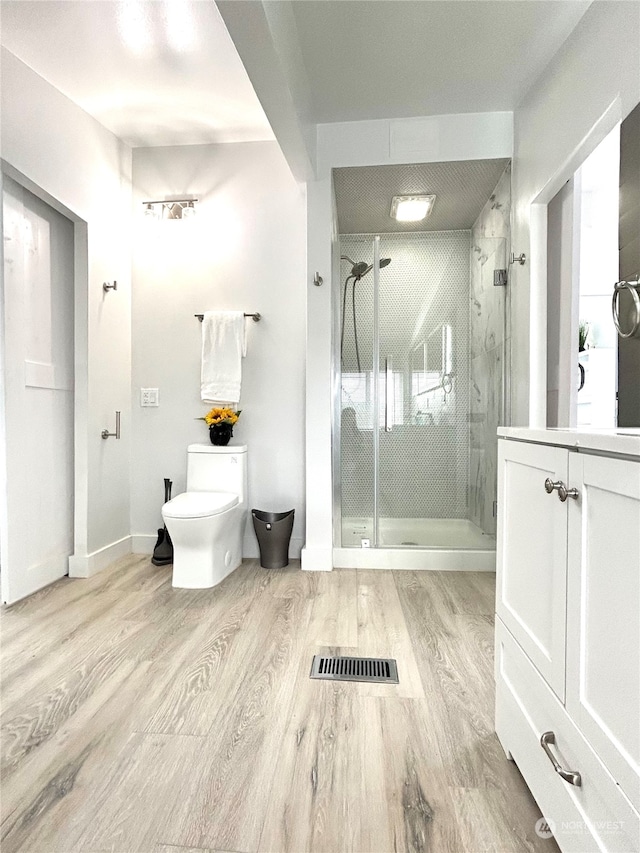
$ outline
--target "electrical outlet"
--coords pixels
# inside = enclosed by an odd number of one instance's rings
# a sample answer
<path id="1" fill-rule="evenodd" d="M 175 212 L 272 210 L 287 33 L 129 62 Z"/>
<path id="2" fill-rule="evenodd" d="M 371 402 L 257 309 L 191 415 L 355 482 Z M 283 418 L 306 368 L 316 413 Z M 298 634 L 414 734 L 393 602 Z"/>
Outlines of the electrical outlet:
<path id="1" fill-rule="evenodd" d="M 141 395 L 140 404 L 143 407 L 159 407 L 159 389 L 155 388 L 140 388 Z"/>
<path id="2" fill-rule="evenodd" d="M 370 540 L 367 538 L 362 538 L 361 541 L 361 547 L 364 548 L 370 548 Z"/>

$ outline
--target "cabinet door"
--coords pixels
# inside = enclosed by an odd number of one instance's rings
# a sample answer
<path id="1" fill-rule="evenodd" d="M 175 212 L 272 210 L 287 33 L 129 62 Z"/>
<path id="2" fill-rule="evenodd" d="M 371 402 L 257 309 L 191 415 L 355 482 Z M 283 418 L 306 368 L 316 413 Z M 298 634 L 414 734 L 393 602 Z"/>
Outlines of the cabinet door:
<path id="1" fill-rule="evenodd" d="M 569 502 L 569 534 L 566 707 L 569 713 L 635 807 L 640 808 L 640 463 L 583 454 L 572 454 L 570 462 L 570 485 L 578 489 L 579 499 Z"/>
<path id="2" fill-rule="evenodd" d="M 545 489 L 545 479 L 567 483 L 568 451 L 563 448 L 501 440 L 499 446 L 498 518 L 497 543 L 497 612 L 530 659 L 559 698 L 564 701 L 565 659 L 567 528 L 567 505 L 559 500 L 557 490 L 548 495 Z"/>

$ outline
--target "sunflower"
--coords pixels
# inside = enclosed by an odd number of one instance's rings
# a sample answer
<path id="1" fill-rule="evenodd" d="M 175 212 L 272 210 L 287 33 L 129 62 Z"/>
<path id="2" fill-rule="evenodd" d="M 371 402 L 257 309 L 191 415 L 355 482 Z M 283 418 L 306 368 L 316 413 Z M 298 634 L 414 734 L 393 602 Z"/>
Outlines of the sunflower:
<path id="1" fill-rule="evenodd" d="M 204 420 L 208 426 L 212 426 L 225 423 L 233 426 L 237 421 L 241 413 L 241 410 L 236 411 L 228 407 L 214 407 L 203 417 L 198 419 Z"/>

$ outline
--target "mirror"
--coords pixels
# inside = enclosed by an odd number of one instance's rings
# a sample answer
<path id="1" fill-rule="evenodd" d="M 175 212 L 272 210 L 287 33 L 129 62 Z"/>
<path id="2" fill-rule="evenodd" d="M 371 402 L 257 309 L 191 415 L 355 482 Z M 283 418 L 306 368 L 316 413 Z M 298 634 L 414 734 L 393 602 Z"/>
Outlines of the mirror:
<path id="1" fill-rule="evenodd" d="M 426 390 L 426 378 L 425 374 L 426 362 L 426 347 L 425 343 L 421 343 L 412 350 L 411 357 L 411 361 L 410 365 L 411 373 L 411 387 L 412 395 L 415 396 Z"/>
<path id="2" fill-rule="evenodd" d="M 445 326 L 439 326 L 427 337 L 426 352 L 426 368 L 428 372 L 442 374 L 444 365 L 443 355 L 444 353 L 444 340 Z"/>

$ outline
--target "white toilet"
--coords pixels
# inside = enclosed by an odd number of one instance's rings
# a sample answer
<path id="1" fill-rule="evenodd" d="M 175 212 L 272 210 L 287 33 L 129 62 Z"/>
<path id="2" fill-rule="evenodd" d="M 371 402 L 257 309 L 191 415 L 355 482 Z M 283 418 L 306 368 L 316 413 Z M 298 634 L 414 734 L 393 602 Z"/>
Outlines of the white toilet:
<path id="1" fill-rule="evenodd" d="M 241 564 L 242 556 L 242 541 L 247 515 L 247 446 L 219 446 L 195 444 L 188 447 L 186 491 L 163 505 L 162 516 L 173 543 L 174 553 L 172 587 L 197 589 L 214 587 Z"/>

